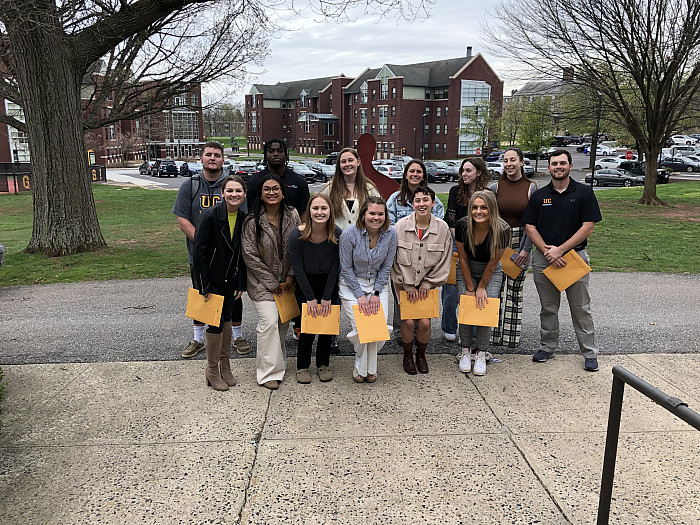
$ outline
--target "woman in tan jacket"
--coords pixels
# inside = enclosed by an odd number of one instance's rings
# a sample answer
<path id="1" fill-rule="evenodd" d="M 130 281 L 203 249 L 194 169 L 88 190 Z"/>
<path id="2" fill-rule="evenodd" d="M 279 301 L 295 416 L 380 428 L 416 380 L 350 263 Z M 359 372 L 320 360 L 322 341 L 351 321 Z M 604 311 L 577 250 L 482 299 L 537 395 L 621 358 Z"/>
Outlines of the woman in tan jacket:
<path id="1" fill-rule="evenodd" d="M 429 290 L 443 285 L 448 278 L 451 264 L 452 240 L 449 228 L 445 222 L 431 214 L 435 201 L 435 192 L 426 186 L 420 186 L 413 192 L 411 200 L 414 212 L 396 223 L 397 241 L 397 255 L 391 270 L 391 277 L 397 291 L 405 291 L 409 302 L 427 299 Z M 415 375 L 417 371 L 424 374 L 429 373 L 425 352 L 431 333 L 431 318 L 402 320 L 401 336 L 404 353 L 403 365 L 406 373 Z M 415 328 L 417 349 L 415 364 L 412 351 Z"/>
<path id="2" fill-rule="evenodd" d="M 293 270 L 291 265 L 287 246 L 289 235 L 300 223 L 298 212 L 293 207 L 284 205 L 284 186 L 280 178 L 269 172 L 260 181 L 258 192 L 261 198 L 257 201 L 246 219 L 243 229 L 243 256 L 247 269 L 247 292 L 258 314 L 257 335 L 257 383 L 272 390 L 277 389 L 284 376 L 286 368 L 286 358 L 285 337 L 289 322 L 281 324 L 274 297 L 289 289 L 294 283 Z"/>

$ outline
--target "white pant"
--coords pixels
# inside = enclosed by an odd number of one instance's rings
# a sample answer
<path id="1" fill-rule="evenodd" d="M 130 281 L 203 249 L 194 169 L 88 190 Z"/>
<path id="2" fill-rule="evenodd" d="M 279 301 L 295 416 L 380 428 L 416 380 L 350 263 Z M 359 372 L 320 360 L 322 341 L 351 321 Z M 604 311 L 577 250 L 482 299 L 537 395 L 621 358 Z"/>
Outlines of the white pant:
<path id="1" fill-rule="evenodd" d="M 384 346 L 385 341 L 362 344 L 359 341 L 359 337 L 353 311 L 353 306 L 358 304 L 357 300 L 352 292 L 341 277 L 339 284 L 339 294 L 343 308 L 351 323 L 352 331 L 347 334 L 347 338 L 353 345 L 356 353 L 355 362 L 355 368 L 360 376 L 376 375 L 377 371 L 377 353 Z M 385 321 L 388 313 L 389 286 L 386 284 L 380 293 L 380 300 L 384 311 Z M 359 278 L 358 279 L 363 291 L 367 294 L 373 293 L 374 289 L 374 280 Z M 393 327 L 388 326 L 390 334 Z"/>
<path id="2" fill-rule="evenodd" d="M 276 303 L 272 301 L 252 301 L 258 316 L 258 323 L 256 328 L 257 338 L 256 366 L 257 376 L 257 383 L 261 385 L 268 381 L 274 380 L 282 381 L 286 370 L 286 351 L 285 340 L 289 322 L 283 324 L 280 321 Z"/>

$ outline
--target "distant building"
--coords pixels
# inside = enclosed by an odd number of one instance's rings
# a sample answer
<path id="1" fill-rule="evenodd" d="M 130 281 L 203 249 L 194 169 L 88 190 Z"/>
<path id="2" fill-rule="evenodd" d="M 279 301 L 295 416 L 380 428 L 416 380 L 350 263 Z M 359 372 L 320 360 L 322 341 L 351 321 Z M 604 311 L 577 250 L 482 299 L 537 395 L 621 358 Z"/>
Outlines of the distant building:
<path id="1" fill-rule="evenodd" d="M 356 146 L 360 134 L 371 133 L 377 141 L 376 158 L 385 158 L 404 153 L 420 158 L 422 148 L 425 158 L 445 159 L 474 154 L 474 148 L 468 138 L 458 134 L 463 110 L 484 100 L 491 100 L 500 115 L 503 92 L 503 83 L 480 54 L 472 56 L 470 47 L 464 57 L 404 65 L 386 64 L 379 68 L 367 69 L 354 79 L 343 75 L 265 85 L 256 83 L 245 97 L 246 128 L 248 148 L 260 149 L 265 141 L 271 138 L 280 138 L 300 153 L 323 154 L 349 146 Z"/>

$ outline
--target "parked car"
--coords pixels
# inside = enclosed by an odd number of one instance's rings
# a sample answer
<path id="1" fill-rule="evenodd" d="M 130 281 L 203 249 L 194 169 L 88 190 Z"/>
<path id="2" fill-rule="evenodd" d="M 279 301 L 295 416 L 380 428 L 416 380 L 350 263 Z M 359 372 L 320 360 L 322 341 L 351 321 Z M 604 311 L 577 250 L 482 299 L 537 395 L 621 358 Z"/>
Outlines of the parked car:
<path id="1" fill-rule="evenodd" d="M 696 155 L 700 152 L 700 147 L 696 146 L 684 145 L 675 145 L 668 149 L 668 156 L 673 157 L 679 155 L 681 156 Z"/>
<path id="2" fill-rule="evenodd" d="M 447 173 L 449 177 L 450 181 L 454 182 L 458 179 L 459 175 L 459 170 L 461 165 L 461 161 L 453 160 L 447 160 L 443 163 L 447 166 Z"/>
<path id="3" fill-rule="evenodd" d="M 298 174 L 305 178 L 306 182 L 313 182 L 316 176 L 314 171 L 307 166 L 299 162 L 290 162 L 288 163 L 288 167 Z"/>
<path id="4" fill-rule="evenodd" d="M 379 165 L 374 168 L 382 174 L 395 180 L 400 183 L 403 176 L 403 170 L 398 168 L 393 165 Z"/>
<path id="5" fill-rule="evenodd" d="M 319 162 L 309 160 L 299 161 L 313 171 L 315 175 L 314 181 L 326 182 L 334 174 L 335 170 L 335 166 L 323 164 Z"/>
<path id="6" fill-rule="evenodd" d="M 321 164 L 322 179 L 318 179 L 322 182 L 326 182 L 334 176 L 335 172 L 335 166 L 333 165 L 329 165 Z"/>
<path id="7" fill-rule="evenodd" d="M 537 159 L 544 160 L 548 159 L 548 156 L 546 152 L 542 151 L 538 153 L 531 152 L 529 151 L 525 151 L 527 152 L 523 152 L 524 157 L 528 159 L 535 160 Z"/>
<path id="8" fill-rule="evenodd" d="M 173 177 L 177 177 L 179 174 L 179 170 L 177 166 L 173 160 L 165 159 L 157 159 L 151 171 L 151 175 L 160 177 L 164 176 Z"/>
<path id="9" fill-rule="evenodd" d="M 580 141 L 580 137 L 567 135 L 568 136 L 555 136 L 551 141 L 550 145 L 556 147 L 565 147 L 575 143 L 576 142 Z"/>
<path id="10" fill-rule="evenodd" d="M 258 170 L 255 162 L 249 161 L 245 161 L 237 163 L 237 169 L 235 173 L 247 182 L 250 177 L 258 172 Z"/>
<path id="11" fill-rule="evenodd" d="M 229 174 L 234 174 L 236 173 L 238 168 L 235 160 L 225 159 L 223 164 L 223 168 L 226 173 Z"/>
<path id="12" fill-rule="evenodd" d="M 200 162 L 189 162 L 188 165 L 189 176 L 202 175 L 203 167 L 202 163 Z"/>
<path id="13" fill-rule="evenodd" d="M 413 159 L 413 157 L 406 155 L 395 155 L 390 158 L 391 163 L 398 164 L 403 165 L 409 162 Z"/>
<path id="14" fill-rule="evenodd" d="M 676 157 L 663 157 L 658 164 L 659 167 L 667 167 L 674 171 L 685 171 L 687 172 L 700 171 L 700 163 L 690 159 L 689 157 L 678 156 Z"/>
<path id="15" fill-rule="evenodd" d="M 487 167 L 493 179 L 498 179 L 503 173 L 503 164 L 500 162 L 487 162 Z M 534 174 L 534 167 L 533 172 Z"/>
<path id="16" fill-rule="evenodd" d="M 622 159 L 618 157 L 605 157 L 600 159 L 596 159 L 595 168 L 597 171 L 604 168 L 611 169 L 617 169 L 622 161 L 625 159 L 623 155 Z"/>
<path id="17" fill-rule="evenodd" d="M 697 144 L 698 140 L 690 136 L 686 135 L 674 135 L 670 137 L 670 141 L 675 145 L 693 145 L 693 146 Z"/>
<path id="18" fill-rule="evenodd" d="M 501 160 L 505 152 L 501 150 L 494 150 L 486 156 L 485 161 L 488 162 L 493 162 Z"/>
<path id="19" fill-rule="evenodd" d="M 623 186 L 630 187 L 636 185 L 643 185 L 645 180 L 645 176 L 640 176 L 634 175 L 624 170 L 616 169 L 602 169 L 596 171 L 593 180 L 593 186 L 603 186 L 607 185 L 614 186 Z M 585 176 L 585 182 L 590 184 L 591 173 L 587 173 Z"/>
<path id="20" fill-rule="evenodd" d="M 429 183 L 441 182 L 448 182 L 448 177 L 445 164 L 439 163 L 443 166 L 438 166 L 438 163 L 431 161 L 425 161 L 424 163 L 426 167 L 427 174 L 427 178 Z"/>
<path id="21" fill-rule="evenodd" d="M 190 175 L 189 167 L 188 166 L 188 162 L 184 161 L 180 161 L 176 161 L 176 165 L 179 162 L 180 162 L 179 167 L 179 172 L 180 176 L 185 176 L 189 177 Z"/>
<path id="22" fill-rule="evenodd" d="M 332 152 L 326 156 L 325 163 L 328 165 L 333 165 L 337 163 L 339 152 Z"/>
<path id="23" fill-rule="evenodd" d="M 617 154 L 617 150 L 606 145 L 602 144 L 598 144 L 596 150 L 596 156 L 613 156 Z M 590 154 L 590 146 L 584 149 L 583 154 Z"/>
<path id="24" fill-rule="evenodd" d="M 581 153 L 585 151 L 586 149 L 590 148 L 591 144 L 590 142 L 582 142 L 581 144 L 576 147 L 576 151 Z"/>
<path id="25" fill-rule="evenodd" d="M 535 172 L 535 169 L 531 165 L 527 163 L 523 165 L 523 170 L 526 177 L 534 176 Z"/>
<path id="26" fill-rule="evenodd" d="M 146 161 L 144 161 L 139 167 L 139 174 L 142 175 L 150 175 L 152 169 L 155 164 L 156 161 L 150 160 Z"/>
<path id="27" fill-rule="evenodd" d="M 622 169 L 637 176 L 645 176 L 646 162 L 630 161 L 625 161 L 619 164 L 618 169 Z M 660 184 L 669 182 L 669 173 L 667 169 L 663 168 L 657 168 L 656 172 L 657 174 L 657 183 Z"/>

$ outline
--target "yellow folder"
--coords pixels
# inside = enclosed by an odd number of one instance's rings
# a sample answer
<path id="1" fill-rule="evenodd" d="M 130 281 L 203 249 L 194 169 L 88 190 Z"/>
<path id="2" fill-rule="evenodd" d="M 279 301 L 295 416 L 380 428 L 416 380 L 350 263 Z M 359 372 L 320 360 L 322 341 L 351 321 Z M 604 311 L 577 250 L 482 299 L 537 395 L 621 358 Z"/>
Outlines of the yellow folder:
<path id="1" fill-rule="evenodd" d="M 458 255 L 457 251 L 452 253 L 450 271 L 446 284 L 456 285 L 456 267 L 458 259 Z"/>
<path id="2" fill-rule="evenodd" d="M 188 297 L 186 311 L 186 317 L 216 327 L 220 325 L 222 311 L 223 307 L 224 297 L 220 295 L 210 294 L 209 299 L 205 302 L 204 297 L 195 289 L 190 287 L 188 291 Z"/>
<path id="3" fill-rule="evenodd" d="M 502 265 L 503 272 L 507 275 L 513 279 L 515 279 L 522 273 L 523 269 L 512 261 L 510 257 L 517 252 L 511 248 L 507 247 L 504 252 L 500 260 Z"/>
<path id="4" fill-rule="evenodd" d="M 286 291 L 285 291 L 280 295 L 273 294 L 277 307 L 280 319 L 282 323 L 285 323 L 301 314 L 299 308 L 294 292 L 294 286 L 292 286 Z"/>
<path id="5" fill-rule="evenodd" d="M 413 303 L 409 302 L 405 291 L 400 291 L 399 295 L 401 315 L 402 320 L 408 319 L 439 318 L 439 295 L 437 289 L 431 289 L 426 299 L 417 301 Z"/>
<path id="6" fill-rule="evenodd" d="M 363 344 L 381 341 L 387 341 L 390 337 L 382 304 L 377 314 L 367 316 L 359 309 L 359 305 L 353 305 L 353 311 L 360 343 Z"/>
<path id="7" fill-rule="evenodd" d="M 496 298 L 488 298 L 488 302 L 483 309 L 476 308 L 476 296 L 462 295 L 460 298 L 460 303 L 458 319 L 458 323 L 474 326 L 486 326 L 497 327 L 499 319 L 500 299 Z"/>
<path id="8" fill-rule="evenodd" d="M 553 265 L 548 266 L 543 272 L 558 289 L 561 292 L 576 282 L 582 277 L 592 270 L 588 265 L 574 250 L 571 250 L 563 256 L 567 263 L 565 267 L 559 268 Z"/>
<path id="9" fill-rule="evenodd" d="M 339 335 L 340 312 L 341 308 L 340 305 L 331 305 L 331 312 L 325 317 L 320 316 L 314 317 L 308 314 L 308 307 L 307 303 L 302 303 L 301 316 L 301 333 L 316 334 Z"/>

